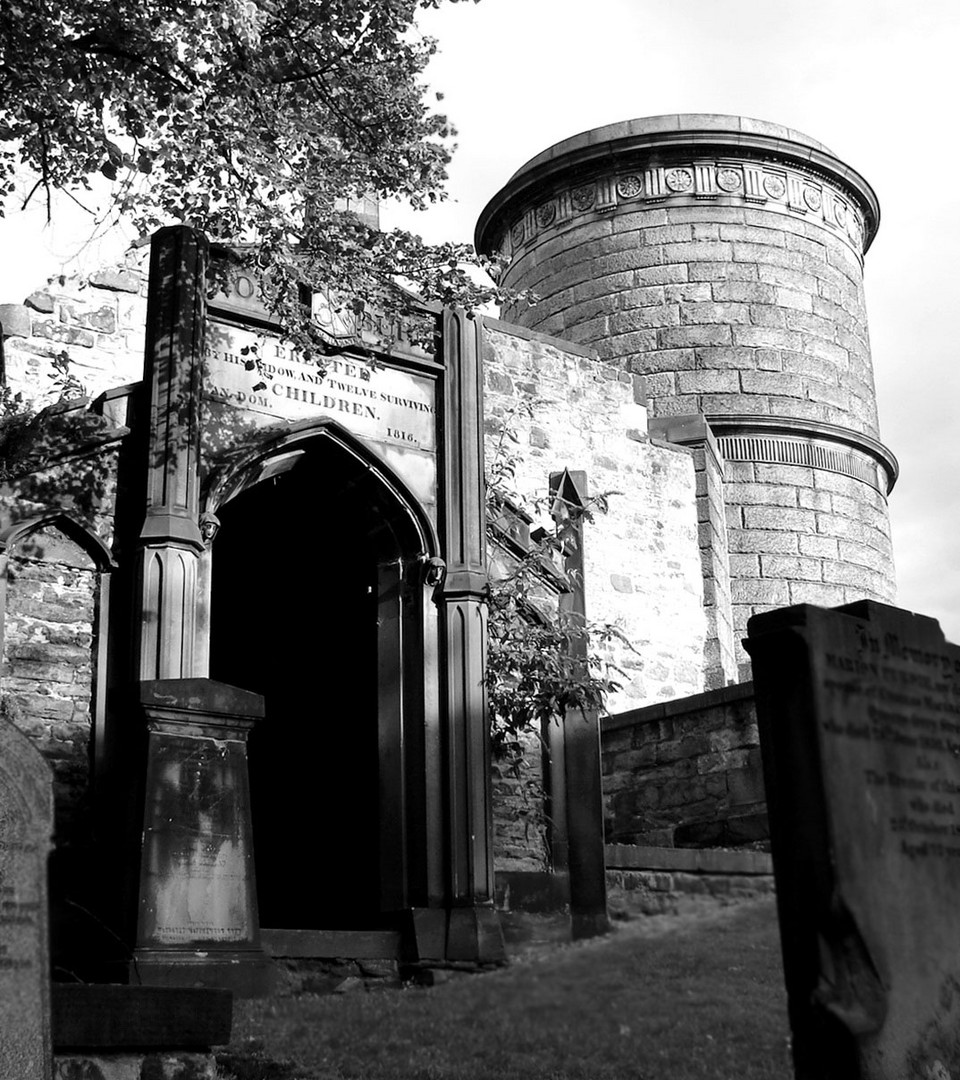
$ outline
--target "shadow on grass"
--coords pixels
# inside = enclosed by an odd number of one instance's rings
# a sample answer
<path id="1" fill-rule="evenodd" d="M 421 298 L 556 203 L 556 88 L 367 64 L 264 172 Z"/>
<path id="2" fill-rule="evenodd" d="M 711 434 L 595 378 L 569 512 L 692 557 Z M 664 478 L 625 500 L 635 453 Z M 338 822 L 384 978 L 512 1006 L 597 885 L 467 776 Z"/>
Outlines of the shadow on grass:
<path id="1" fill-rule="evenodd" d="M 287 1076 L 292 1080 L 607 1080 L 618 1077 L 633 1080 L 789 1080 L 792 1074 L 788 1059 L 786 1007 L 774 903 L 768 900 L 726 908 L 705 908 L 693 914 L 655 917 L 623 925 L 605 939 L 528 954 L 503 971 L 457 979 L 432 987 L 237 1003 L 235 1038 L 256 1040 L 263 1049 L 256 1055 L 265 1071 L 281 1061 L 296 1062 L 287 1072 L 244 1072 L 242 1080 Z"/>

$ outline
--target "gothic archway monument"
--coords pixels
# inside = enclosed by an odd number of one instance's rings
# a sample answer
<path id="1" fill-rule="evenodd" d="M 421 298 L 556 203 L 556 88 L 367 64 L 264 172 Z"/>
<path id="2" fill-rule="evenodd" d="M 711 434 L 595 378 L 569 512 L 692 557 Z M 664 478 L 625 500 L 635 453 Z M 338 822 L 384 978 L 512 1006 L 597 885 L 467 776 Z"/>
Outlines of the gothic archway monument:
<path id="1" fill-rule="evenodd" d="M 485 586 L 479 329 L 462 311 L 424 312 L 438 332 L 436 354 L 401 343 L 374 370 L 348 349 L 330 356 L 327 379 L 292 355 L 246 276 L 207 302 L 208 244 L 195 230 L 174 226 L 155 235 L 151 255 L 145 379 L 136 407 L 137 453 L 117 511 L 126 569 L 113 593 L 115 634 L 103 789 L 126 851 L 120 899 L 139 979 L 159 983 L 208 982 L 256 993 L 268 980 L 270 950 L 316 956 L 322 934 L 393 934 L 409 959 L 490 960 L 502 957 L 502 938 L 493 905 L 489 747 L 484 689 Z M 262 360 L 259 374 L 246 367 L 254 354 Z"/>

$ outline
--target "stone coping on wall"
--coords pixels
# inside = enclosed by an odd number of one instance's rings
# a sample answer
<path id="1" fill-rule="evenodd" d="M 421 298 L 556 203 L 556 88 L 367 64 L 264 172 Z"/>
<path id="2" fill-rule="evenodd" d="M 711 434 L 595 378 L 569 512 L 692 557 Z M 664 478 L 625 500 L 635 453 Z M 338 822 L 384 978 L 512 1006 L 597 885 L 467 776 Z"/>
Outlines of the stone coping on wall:
<path id="1" fill-rule="evenodd" d="M 765 852 L 716 849 L 671 848 L 613 844 L 605 846 L 605 865 L 607 869 L 676 871 L 690 873 L 719 874 L 770 875 L 773 871 L 771 856 Z"/>
<path id="2" fill-rule="evenodd" d="M 570 354 L 587 358 L 592 360 L 599 361 L 599 355 L 596 349 L 588 345 L 578 344 L 565 339 L 550 335 L 490 316 L 485 315 L 481 317 L 483 326 L 528 341 L 536 341 Z M 615 365 L 605 365 L 611 368 Z"/>
<path id="3" fill-rule="evenodd" d="M 503 246 L 506 235 L 514 252 L 539 234 L 582 215 L 608 212 L 621 207 L 642 209 L 645 204 L 667 201 L 693 205 L 705 199 L 755 206 L 809 218 L 845 239 L 860 257 L 868 250 L 879 226 L 880 212 L 876 194 L 864 178 L 820 143 L 793 129 L 749 118 L 715 114 L 671 114 L 616 123 L 583 132 L 546 149 L 522 166 L 482 210 L 475 232 L 476 249 L 489 254 Z"/>
<path id="4" fill-rule="evenodd" d="M 678 698 L 605 717 L 601 721 L 602 732 L 612 731 L 647 723 L 657 722 L 674 716 L 683 715 L 721 705 L 753 698 L 753 682 L 744 682 L 690 696 Z"/>

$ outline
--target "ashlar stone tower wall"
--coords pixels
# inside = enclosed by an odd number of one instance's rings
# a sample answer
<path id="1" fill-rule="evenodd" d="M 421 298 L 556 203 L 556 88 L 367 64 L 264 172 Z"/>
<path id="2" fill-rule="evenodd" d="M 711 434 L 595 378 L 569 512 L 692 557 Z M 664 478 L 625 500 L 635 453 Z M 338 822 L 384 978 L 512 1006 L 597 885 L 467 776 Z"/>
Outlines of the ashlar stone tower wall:
<path id="1" fill-rule="evenodd" d="M 695 447 L 712 431 L 722 465 L 734 637 L 740 638 L 750 615 L 767 607 L 806 602 L 832 606 L 865 597 L 889 602 L 895 591 L 886 499 L 897 475 L 896 461 L 880 440 L 863 289 L 863 257 L 878 229 L 879 205 L 869 184 L 823 145 L 792 129 L 745 118 L 696 114 L 647 118 L 594 129 L 551 147 L 524 165 L 486 207 L 477 226 L 477 247 L 486 253 L 501 252 L 510 260 L 504 285 L 534 291 L 538 301 L 503 313 L 511 321 L 597 349 L 600 358 L 645 378 L 653 432 Z"/>

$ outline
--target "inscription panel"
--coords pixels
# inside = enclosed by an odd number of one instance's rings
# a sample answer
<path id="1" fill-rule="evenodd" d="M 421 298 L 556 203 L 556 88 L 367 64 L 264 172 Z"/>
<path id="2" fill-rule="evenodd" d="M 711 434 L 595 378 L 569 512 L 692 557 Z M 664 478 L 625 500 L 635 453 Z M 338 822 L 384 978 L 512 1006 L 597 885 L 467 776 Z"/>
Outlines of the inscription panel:
<path id="1" fill-rule="evenodd" d="M 754 617 L 749 626 L 770 816 L 797 1075 L 828 1076 L 822 1059 L 846 1062 L 837 1075 L 874 1080 L 960 1076 L 960 719 L 960 648 L 945 641 L 936 621 L 869 601 L 832 611 L 804 606 Z"/>
<path id="2" fill-rule="evenodd" d="M 826 710 L 820 722 L 826 762 L 837 761 L 855 754 L 861 757 L 858 797 L 871 812 L 873 828 L 889 832 L 886 847 L 909 863 L 918 860 L 952 860 L 960 858 L 960 650 L 945 644 L 941 649 L 918 647 L 902 642 L 897 632 L 874 632 L 867 623 L 858 625 L 819 657 Z"/>
<path id="3" fill-rule="evenodd" d="M 248 796 L 243 744 L 239 742 L 172 735 L 164 732 L 151 732 L 150 778 L 147 825 L 144 831 L 144 886 L 141 892 L 141 944 L 176 946 L 246 944 L 253 940 L 249 837 L 243 832 L 240 805 Z"/>
<path id="4" fill-rule="evenodd" d="M 436 404 L 435 383 L 432 378 L 389 367 L 372 368 L 363 362 L 344 356 L 327 358 L 325 375 L 313 364 L 306 364 L 295 358 L 293 348 L 277 337 L 213 322 L 208 328 L 204 386 L 207 396 L 253 414 L 260 423 L 301 420 L 323 415 L 335 418 L 354 433 L 378 442 L 433 451 L 436 447 Z"/>

